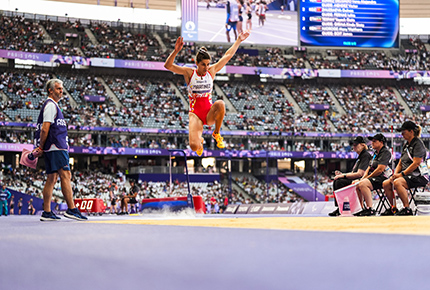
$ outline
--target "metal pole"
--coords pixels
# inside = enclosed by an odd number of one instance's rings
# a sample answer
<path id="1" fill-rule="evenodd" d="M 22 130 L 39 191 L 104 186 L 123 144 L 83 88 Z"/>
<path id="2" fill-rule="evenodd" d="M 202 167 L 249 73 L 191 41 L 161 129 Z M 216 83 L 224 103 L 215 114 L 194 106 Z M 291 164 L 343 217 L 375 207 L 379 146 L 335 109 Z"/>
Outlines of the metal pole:
<path id="1" fill-rule="evenodd" d="M 171 157 L 171 153 L 169 150 L 169 170 L 170 182 L 169 187 L 170 185 L 170 196 L 172 196 L 172 164 Z"/>
<path id="2" fill-rule="evenodd" d="M 314 167 L 314 201 L 317 201 L 317 189 L 316 191 L 317 187 L 317 152 L 314 152 L 314 164 L 315 162 Z"/>
<path id="3" fill-rule="evenodd" d="M 266 202 L 268 202 L 269 198 L 269 164 L 268 151 L 266 151 L 266 191 L 267 189 L 266 198 Z"/>
<path id="4" fill-rule="evenodd" d="M 188 168 L 187 163 L 187 156 L 185 150 L 179 149 L 169 149 L 169 155 L 170 157 L 171 153 L 176 152 L 182 153 L 184 155 L 186 172 L 187 182 L 188 188 L 187 201 L 188 205 L 190 208 L 194 208 L 193 198 L 192 197 L 190 188 L 190 184 Z"/>
<path id="5" fill-rule="evenodd" d="M 393 173 L 395 169 L 394 166 L 395 159 L 394 144 L 394 129 L 393 127 L 394 125 L 392 120 L 391 129 L 391 140 L 392 144 L 391 148 L 392 158 L 392 169 Z M 392 203 L 392 207 L 396 207 L 396 199 L 394 190 L 395 190 L 394 186 L 394 182 L 392 182 L 393 199 Z"/>
<path id="6" fill-rule="evenodd" d="M 231 167 L 232 159 L 232 155 L 230 152 L 229 157 L 230 164 L 229 169 L 229 193 L 231 197 L 232 191 L 232 176 Z"/>
<path id="7" fill-rule="evenodd" d="M 277 177 L 276 183 L 277 185 L 276 187 L 277 191 L 277 202 L 279 203 L 280 198 L 279 195 L 279 178 L 278 180 L 279 174 L 278 161 L 276 158 L 276 165 L 277 175 L 276 173 Z"/>

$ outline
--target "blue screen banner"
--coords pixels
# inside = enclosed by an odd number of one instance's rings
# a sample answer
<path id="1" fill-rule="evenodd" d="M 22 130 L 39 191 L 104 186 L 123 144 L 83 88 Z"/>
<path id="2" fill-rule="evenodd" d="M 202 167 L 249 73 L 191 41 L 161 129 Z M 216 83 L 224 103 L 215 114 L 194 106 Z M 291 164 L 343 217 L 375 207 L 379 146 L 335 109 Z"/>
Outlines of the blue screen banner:
<path id="1" fill-rule="evenodd" d="M 374 48 L 399 48 L 399 0 L 300 0 L 300 40 L 301 46 L 345 47 Z"/>
<path id="2" fill-rule="evenodd" d="M 198 41 L 198 23 L 197 0 L 182 0 L 182 34 L 184 41 Z"/>

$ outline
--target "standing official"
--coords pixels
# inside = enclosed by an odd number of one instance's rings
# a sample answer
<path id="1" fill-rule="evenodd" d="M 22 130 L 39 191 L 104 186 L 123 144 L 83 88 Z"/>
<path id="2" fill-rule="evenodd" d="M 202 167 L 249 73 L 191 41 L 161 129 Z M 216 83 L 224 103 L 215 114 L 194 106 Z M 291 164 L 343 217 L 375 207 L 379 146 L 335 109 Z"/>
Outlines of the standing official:
<path id="1" fill-rule="evenodd" d="M 87 220 L 75 206 L 73 200 L 73 194 L 71 186 L 71 172 L 69 167 L 68 140 L 67 125 L 61 110 L 58 105 L 63 95 L 63 81 L 56 79 L 52 79 L 47 82 L 46 87 L 48 98 L 44 103 L 41 109 L 38 119 L 35 137 L 36 148 L 32 152 L 35 157 L 44 156 L 47 179 L 43 190 L 44 210 L 40 219 L 42 221 L 53 221 L 61 219 L 51 211 L 51 203 L 53 190 L 59 176 L 61 183 L 61 190 L 68 206 L 68 208 L 64 216 L 68 218 L 79 220 Z"/>

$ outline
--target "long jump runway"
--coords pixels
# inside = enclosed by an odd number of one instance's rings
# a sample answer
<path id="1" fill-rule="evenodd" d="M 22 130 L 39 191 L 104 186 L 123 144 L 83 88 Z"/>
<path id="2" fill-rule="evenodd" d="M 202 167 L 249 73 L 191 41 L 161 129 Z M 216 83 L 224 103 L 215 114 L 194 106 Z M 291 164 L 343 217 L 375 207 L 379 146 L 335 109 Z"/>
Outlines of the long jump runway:
<path id="1" fill-rule="evenodd" d="M 417 216 L 408 217 L 332 218 L 317 216 L 286 216 L 186 215 L 177 215 L 112 216 L 90 217 L 90 222 L 75 222 L 64 218 L 60 221 L 43 223 L 36 216 L 12 216 L 0 218 L 0 289 L 264 289 L 430 289 L 429 269 L 430 217 Z"/>

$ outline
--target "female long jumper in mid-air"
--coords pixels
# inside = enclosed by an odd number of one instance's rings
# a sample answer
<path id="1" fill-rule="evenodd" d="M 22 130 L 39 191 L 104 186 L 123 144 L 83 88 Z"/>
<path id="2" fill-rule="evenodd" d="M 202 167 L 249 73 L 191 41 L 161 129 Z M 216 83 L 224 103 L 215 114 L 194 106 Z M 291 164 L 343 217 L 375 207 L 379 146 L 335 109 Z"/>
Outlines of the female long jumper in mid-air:
<path id="1" fill-rule="evenodd" d="M 217 63 L 210 65 L 211 57 L 205 47 L 201 47 L 196 54 L 196 69 L 178 66 L 173 63 L 176 56 L 181 50 L 184 44 L 182 36 L 177 38 L 174 51 L 170 54 L 165 63 L 164 67 L 174 73 L 183 75 L 188 86 L 189 108 L 189 142 L 191 149 L 201 156 L 203 152 L 203 140 L 202 136 L 203 130 L 203 125 L 210 125 L 216 124 L 212 136 L 217 143 L 217 147 L 221 149 L 225 147 L 223 140 L 220 134 L 220 130 L 225 114 L 225 103 L 221 99 L 212 104 L 212 96 L 211 96 L 215 74 L 221 70 L 233 56 L 236 52 L 239 46 L 249 35 L 249 31 L 245 31 L 238 36 L 234 44 L 229 48 L 221 59 Z"/>

